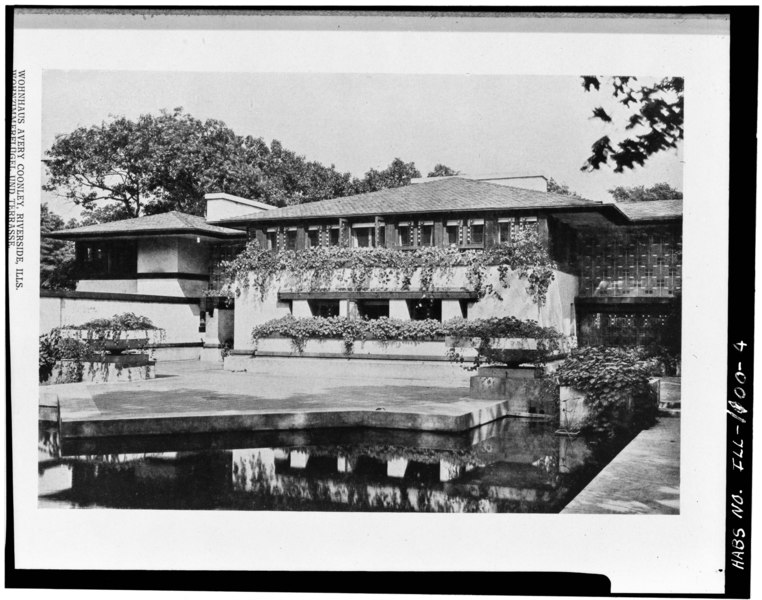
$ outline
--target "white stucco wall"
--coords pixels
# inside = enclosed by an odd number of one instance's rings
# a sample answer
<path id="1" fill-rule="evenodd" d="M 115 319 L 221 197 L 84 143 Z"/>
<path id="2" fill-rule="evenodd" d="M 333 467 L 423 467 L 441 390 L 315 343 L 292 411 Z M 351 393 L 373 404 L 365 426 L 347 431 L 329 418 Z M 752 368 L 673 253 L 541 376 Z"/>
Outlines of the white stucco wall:
<path id="1" fill-rule="evenodd" d="M 209 255 L 210 249 L 208 243 L 203 241 L 198 242 L 194 239 L 186 239 L 182 238 L 177 240 L 178 254 L 178 266 L 177 271 L 181 273 L 209 274 Z"/>
<path id="2" fill-rule="evenodd" d="M 40 333 L 45 333 L 56 327 L 68 325 L 78 325 L 96 318 L 107 318 L 126 312 L 130 312 L 147 317 L 158 327 L 165 329 L 166 333 L 164 343 L 197 343 L 202 341 L 204 333 L 198 333 L 199 321 L 199 306 L 194 304 L 169 304 L 153 302 L 145 302 L 65 298 L 57 297 L 41 297 L 40 302 Z"/>
<path id="3" fill-rule="evenodd" d="M 204 291 L 208 286 L 208 282 L 204 281 L 172 278 L 165 279 L 139 279 L 137 283 L 137 294 L 156 295 L 196 298 L 202 296 Z"/>
<path id="4" fill-rule="evenodd" d="M 566 335 L 573 335 L 573 304 L 578 288 L 578 277 L 555 270 L 555 278 L 549 287 L 545 304 L 541 308 L 531 299 L 526 290 L 527 281 L 514 275 L 507 286 L 501 285 L 497 268 L 490 268 L 484 283 L 493 285 L 502 299 L 490 295 L 469 304 L 468 319 L 475 319 L 505 316 L 513 316 L 520 319 L 533 319 L 543 326 L 553 327 Z M 249 288 L 243 289 L 235 301 L 235 349 L 240 350 L 253 349 L 251 330 L 255 325 L 290 314 L 288 302 L 277 302 L 277 290 L 307 291 L 311 288 L 309 277 L 304 277 L 300 279 L 285 277 L 272 283 L 263 299 L 258 289 Z M 472 289 L 466 277 L 467 267 L 456 267 L 449 272 L 434 274 L 434 289 Z M 363 289 L 370 291 L 400 291 L 399 285 L 393 280 L 386 285 L 374 275 Z M 331 289 L 351 289 L 349 272 L 338 272 L 331 283 Z M 420 274 L 416 273 L 412 279 L 410 290 L 420 290 Z"/>
<path id="5" fill-rule="evenodd" d="M 142 238 L 138 240 L 137 267 L 137 273 L 173 273 L 179 271 L 178 264 L 178 239 L 173 237 L 154 237 L 150 238 Z"/>
<path id="6" fill-rule="evenodd" d="M 134 294 L 138 293 L 138 281 L 135 279 L 118 280 L 114 279 L 100 279 L 98 280 L 78 280 L 75 291 L 88 292 L 117 293 L 127 293 Z"/>

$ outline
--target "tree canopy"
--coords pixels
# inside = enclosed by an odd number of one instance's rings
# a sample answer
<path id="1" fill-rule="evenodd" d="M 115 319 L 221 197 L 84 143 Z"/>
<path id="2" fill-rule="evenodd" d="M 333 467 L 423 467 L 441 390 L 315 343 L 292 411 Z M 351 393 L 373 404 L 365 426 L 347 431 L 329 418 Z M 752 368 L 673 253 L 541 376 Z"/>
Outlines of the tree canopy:
<path id="1" fill-rule="evenodd" d="M 578 193 L 570 189 L 568 185 L 558 182 L 551 177 L 548 181 L 547 186 L 547 192 L 575 197 L 581 197 Z"/>
<path id="2" fill-rule="evenodd" d="M 443 164 L 436 164 L 433 170 L 426 176 L 430 178 L 435 177 L 454 176 L 459 174 L 459 172 Z"/>
<path id="3" fill-rule="evenodd" d="M 580 170 L 591 171 L 599 169 L 604 165 L 613 163 L 614 171 L 620 173 L 637 165 L 643 166 L 649 157 L 659 152 L 677 147 L 678 142 L 683 139 L 683 79 L 679 77 L 664 78 L 652 85 L 640 85 L 635 77 L 623 76 L 610 77 L 582 76 L 582 85 L 587 93 L 594 89 L 598 92 L 609 86 L 618 111 L 623 107 L 628 114 L 624 128 L 631 136 L 614 142 L 609 135 L 604 135 L 592 144 L 591 154 Z M 605 123 L 615 124 L 614 107 L 607 110 L 601 105 L 593 109 L 593 117 Z"/>
<path id="4" fill-rule="evenodd" d="M 65 228 L 66 224 L 60 216 L 50 211 L 47 203 L 42 203 L 40 217 L 40 230 L 42 235 L 40 245 L 40 287 L 46 289 L 74 289 L 75 283 L 73 276 L 73 271 L 75 256 L 73 243 L 44 237 L 44 234 Z M 68 225 L 74 225 L 73 221 Z"/>
<path id="5" fill-rule="evenodd" d="M 96 126 L 78 128 L 70 133 L 58 136 L 46 155 L 49 178 L 43 189 L 57 193 L 84 208 L 83 225 L 175 210 L 198 215 L 204 215 L 204 193 L 224 192 L 280 206 L 316 201 L 405 185 L 413 178 L 422 176 L 413 163 L 396 158 L 383 170 L 370 169 L 361 180 L 315 161 L 309 161 L 274 140 L 269 145 L 260 138 L 237 135 L 221 121 L 212 119 L 201 121 L 177 108 L 157 115 L 142 115 L 134 121 L 120 116 Z M 453 171 L 444 165 L 437 165 L 434 170 Z"/>
<path id="6" fill-rule="evenodd" d="M 409 185 L 412 178 L 420 178 L 421 174 L 415 166 L 414 162 L 406 163 L 399 158 L 395 158 L 386 169 L 379 171 L 375 169 L 371 169 L 367 172 L 362 180 L 357 181 L 356 186 L 356 193 L 372 192 L 387 188 L 394 188 Z"/>
<path id="7" fill-rule="evenodd" d="M 676 199 L 683 199 L 683 193 L 665 182 L 655 184 L 648 188 L 644 186 L 627 187 L 621 186 L 608 190 L 615 200 L 619 202 L 631 202 L 661 200 Z"/>

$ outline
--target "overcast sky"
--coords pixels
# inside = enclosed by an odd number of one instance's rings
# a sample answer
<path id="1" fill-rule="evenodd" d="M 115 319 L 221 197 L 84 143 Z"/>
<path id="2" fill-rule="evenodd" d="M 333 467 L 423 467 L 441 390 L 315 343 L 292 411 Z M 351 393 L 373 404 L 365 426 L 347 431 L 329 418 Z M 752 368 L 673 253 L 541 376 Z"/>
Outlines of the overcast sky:
<path id="1" fill-rule="evenodd" d="M 607 190 L 618 185 L 648 185 L 664 181 L 682 190 L 682 149 L 660 153 L 635 170 L 616 175 L 610 167 L 591 174 L 579 171 L 593 142 L 605 133 L 615 138 L 622 132 L 589 117 L 594 106 L 613 107 L 612 97 L 607 93 L 585 93 L 577 76 L 508 76 L 348 74 L 295 74 L 104 71 L 46 71 L 43 80 L 42 148 L 49 148 L 57 134 L 66 133 L 79 126 L 99 124 L 113 115 L 135 116 L 180 106 L 195 117 L 220 119 L 239 134 L 280 140 L 287 149 L 360 177 L 370 168 L 383 168 L 395 157 L 414 162 L 423 175 L 440 162 L 468 174 L 504 172 L 547 175 L 591 199 L 610 200 Z M 51 194 L 42 194 L 53 210 L 67 218 L 79 215 L 80 209 Z"/>

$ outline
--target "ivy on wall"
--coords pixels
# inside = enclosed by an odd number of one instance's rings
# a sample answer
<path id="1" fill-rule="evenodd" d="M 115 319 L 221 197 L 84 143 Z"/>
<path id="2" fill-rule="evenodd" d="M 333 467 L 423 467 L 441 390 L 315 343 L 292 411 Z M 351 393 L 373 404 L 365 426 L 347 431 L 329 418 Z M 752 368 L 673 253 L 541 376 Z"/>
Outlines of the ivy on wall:
<path id="1" fill-rule="evenodd" d="M 557 266 L 532 227 L 517 230 L 512 244 L 502 244 L 483 250 L 460 250 L 456 248 L 424 247 L 408 250 L 380 247 L 373 248 L 331 247 L 322 246 L 298 251 L 289 250 L 275 253 L 262 247 L 253 239 L 234 260 L 220 263 L 229 284 L 222 290 L 208 291 L 209 295 L 239 294 L 241 290 L 252 286 L 264 297 L 275 280 L 287 274 L 306 284 L 310 290 L 330 289 L 338 274 L 351 291 L 366 290 L 373 276 L 382 284 L 401 290 L 409 290 L 416 272 L 420 275 L 420 288 L 422 292 L 433 291 L 435 275 L 451 276 L 455 267 L 465 267 L 468 284 L 481 298 L 490 295 L 501 298 L 492 284 L 487 283 L 488 267 L 497 267 L 500 283 L 507 288 L 512 274 L 527 281 L 527 293 L 539 306 L 544 303 Z"/>

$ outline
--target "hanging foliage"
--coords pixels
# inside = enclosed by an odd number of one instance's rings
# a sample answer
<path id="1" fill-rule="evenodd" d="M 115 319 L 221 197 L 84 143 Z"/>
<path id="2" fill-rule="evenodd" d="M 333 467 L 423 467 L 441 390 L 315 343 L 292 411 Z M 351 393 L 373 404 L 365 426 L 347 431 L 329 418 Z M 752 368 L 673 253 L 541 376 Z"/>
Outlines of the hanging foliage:
<path id="1" fill-rule="evenodd" d="M 400 290 L 411 290 L 414 276 L 419 275 L 421 292 L 434 291 L 435 276 L 452 277 L 455 267 L 465 267 L 468 285 L 480 298 L 490 295 L 500 298 L 499 292 L 487 279 L 489 267 L 497 267 L 500 282 L 504 288 L 509 286 L 512 274 L 527 281 L 527 294 L 540 306 L 544 303 L 557 266 L 550 258 L 546 248 L 539 240 L 536 231 L 530 228 L 517 230 L 512 244 L 501 244 L 485 250 L 460 250 L 456 248 L 424 247 L 408 250 L 381 247 L 373 248 L 357 248 L 341 246 L 322 246 L 296 251 L 273 252 L 263 248 L 253 239 L 233 261 L 225 261 L 220 263 L 228 283 L 223 289 L 207 292 L 213 295 L 239 294 L 241 290 L 252 286 L 263 298 L 276 280 L 287 275 L 300 282 L 312 291 L 334 289 L 338 285 L 354 291 L 367 290 L 371 281 Z"/>

